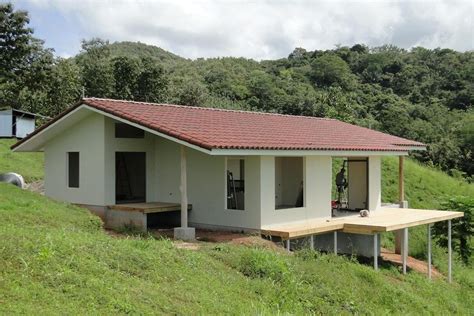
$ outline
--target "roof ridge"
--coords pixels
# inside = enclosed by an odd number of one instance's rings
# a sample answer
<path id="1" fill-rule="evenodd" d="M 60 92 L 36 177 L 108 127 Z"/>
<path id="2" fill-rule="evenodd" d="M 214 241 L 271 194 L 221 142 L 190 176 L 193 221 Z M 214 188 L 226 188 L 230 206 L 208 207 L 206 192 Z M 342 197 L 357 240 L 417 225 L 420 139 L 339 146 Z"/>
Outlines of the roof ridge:
<path id="1" fill-rule="evenodd" d="M 296 115 L 276 113 L 245 110 L 224 109 L 220 108 L 205 107 L 184 105 L 164 103 L 157 103 L 140 101 L 106 98 L 87 97 L 81 99 L 85 101 L 90 100 L 109 101 L 127 103 L 131 103 L 147 105 L 175 107 L 180 108 L 188 108 L 200 110 L 216 111 L 227 112 L 240 113 L 244 113 L 260 115 L 278 116 L 289 117 L 293 117 L 309 119 L 321 120 L 334 121 L 339 121 L 339 120 L 331 118 L 318 117 L 310 116 Z"/>

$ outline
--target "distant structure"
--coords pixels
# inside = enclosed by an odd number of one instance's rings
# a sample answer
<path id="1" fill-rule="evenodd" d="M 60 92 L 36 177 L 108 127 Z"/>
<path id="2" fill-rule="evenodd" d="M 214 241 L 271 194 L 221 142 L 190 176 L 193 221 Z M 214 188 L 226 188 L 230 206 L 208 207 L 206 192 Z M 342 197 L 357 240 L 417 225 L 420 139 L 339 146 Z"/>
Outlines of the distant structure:
<path id="1" fill-rule="evenodd" d="M 9 108 L 0 109 L 0 138 L 24 138 L 35 130 L 35 125 L 36 119 L 39 115 L 20 110 Z"/>

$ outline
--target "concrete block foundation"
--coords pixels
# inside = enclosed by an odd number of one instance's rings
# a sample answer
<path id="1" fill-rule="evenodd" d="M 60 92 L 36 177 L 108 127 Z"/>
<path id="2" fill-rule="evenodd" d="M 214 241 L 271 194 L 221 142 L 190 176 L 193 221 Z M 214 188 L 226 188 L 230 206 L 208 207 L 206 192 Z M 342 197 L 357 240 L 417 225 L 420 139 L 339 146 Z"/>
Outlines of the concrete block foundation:
<path id="1" fill-rule="evenodd" d="M 174 229 L 174 239 L 182 240 L 185 241 L 194 241 L 195 239 L 195 228 L 191 227 L 177 227 L 175 228 Z"/>
<path id="2" fill-rule="evenodd" d="M 337 252 L 341 254 L 355 255 L 367 257 L 373 257 L 374 247 L 374 235 L 365 235 L 337 232 Z M 314 238 L 314 243 L 315 249 L 330 252 L 334 252 L 334 233 L 331 232 L 327 234 L 315 235 Z M 377 256 L 380 256 L 380 237 L 377 240 Z"/>

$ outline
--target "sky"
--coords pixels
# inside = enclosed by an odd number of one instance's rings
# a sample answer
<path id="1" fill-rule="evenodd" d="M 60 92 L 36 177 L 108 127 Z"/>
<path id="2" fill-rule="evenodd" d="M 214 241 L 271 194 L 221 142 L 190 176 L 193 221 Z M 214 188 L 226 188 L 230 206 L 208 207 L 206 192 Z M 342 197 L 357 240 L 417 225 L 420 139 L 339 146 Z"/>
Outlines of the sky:
<path id="1" fill-rule="evenodd" d="M 350 46 L 361 43 L 371 46 L 393 44 L 407 49 L 418 46 L 433 48 L 441 47 L 464 51 L 474 49 L 474 0 L 419 0 L 407 1 L 363 0 L 323 0 L 304 1 L 278 0 L 227 0 L 183 0 L 179 1 L 145 0 L 18 0 L 13 2 L 15 9 L 27 10 L 30 15 L 30 23 L 36 37 L 44 40 L 46 47 L 54 48 L 56 55 L 68 58 L 80 52 L 80 40 L 98 37 L 112 41 L 136 41 L 157 46 L 186 58 L 234 56 L 258 59 L 274 59 L 288 56 L 295 47 L 302 47 L 308 50 L 331 49 L 337 45 Z"/>

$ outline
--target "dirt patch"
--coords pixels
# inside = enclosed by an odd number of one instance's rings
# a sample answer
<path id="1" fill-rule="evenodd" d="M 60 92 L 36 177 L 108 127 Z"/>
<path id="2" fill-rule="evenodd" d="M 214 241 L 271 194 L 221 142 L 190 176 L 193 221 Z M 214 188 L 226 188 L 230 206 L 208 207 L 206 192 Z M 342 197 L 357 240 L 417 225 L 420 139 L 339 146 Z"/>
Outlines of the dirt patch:
<path id="1" fill-rule="evenodd" d="M 282 249 L 274 243 L 268 240 L 266 240 L 257 235 L 226 231 L 217 231 L 201 229 L 196 229 L 196 243 L 184 243 L 180 241 L 174 241 L 175 245 L 180 248 L 191 249 L 196 248 L 193 250 L 199 249 L 199 246 L 189 246 L 192 245 L 198 245 L 203 242 L 216 243 L 228 243 L 247 246 L 255 246 L 275 250 Z M 149 232 L 156 238 L 164 237 L 173 239 L 173 229 L 150 229 Z"/>
<path id="2" fill-rule="evenodd" d="M 407 268 L 416 271 L 420 273 L 427 274 L 428 272 L 427 262 L 413 258 L 413 257 L 408 256 L 407 261 Z M 395 265 L 402 266 L 402 259 L 401 255 L 397 254 L 389 250 L 382 248 L 381 251 L 381 256 L 384 261 L 387 261 Z M 431 269 L 433 278 L 438 278 L 443 276 L 437 269 L 432 266 Z"/>
<path id="3" fill-rule="evenodd" d="M 44 186 L 44 182 L 43 180 L 40 180 L 29 183 L 26 183 L 24 188 L 30 191 L 44 195 L 45 191 Z"/>

